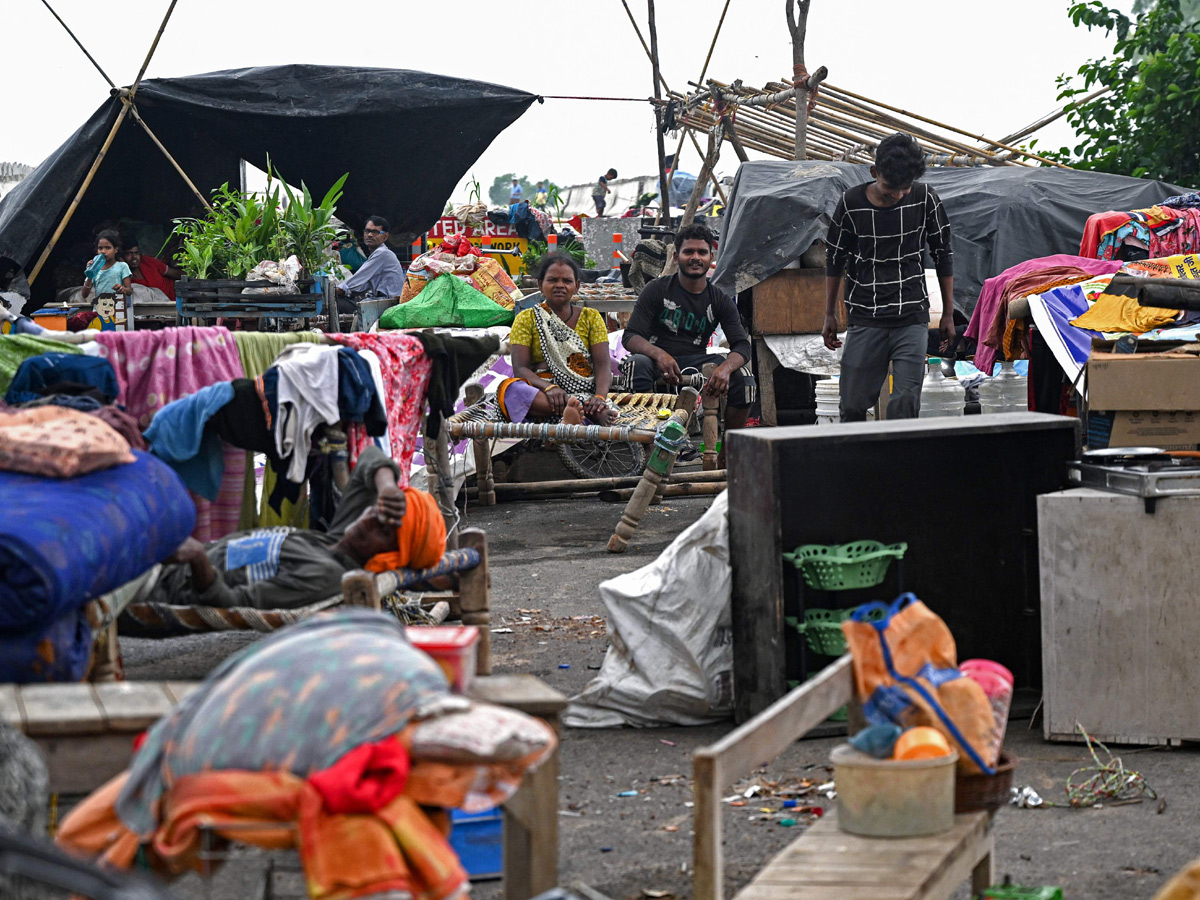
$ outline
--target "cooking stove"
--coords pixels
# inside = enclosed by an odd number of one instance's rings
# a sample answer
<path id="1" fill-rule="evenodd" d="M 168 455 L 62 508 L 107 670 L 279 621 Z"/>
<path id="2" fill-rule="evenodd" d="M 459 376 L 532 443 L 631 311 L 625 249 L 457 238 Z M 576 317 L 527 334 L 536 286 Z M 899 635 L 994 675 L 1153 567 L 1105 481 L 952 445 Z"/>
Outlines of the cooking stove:
<path id="1" fill-rule="evenodd" d="M 1082 461 L 1068 462 L 1068 480 L 1074 485 L 1140 497 L 1144 499 L 1147 512 L 1153 513 L 1157 500 L 1169 497 L 1200 496 L 1200 457 L 1175 457 L 1147 448 L 1135 448 L 1133 453 L 1122 454 L 1105 451 L 1103 455 L 1096 453 L 1085 453 Z"/>

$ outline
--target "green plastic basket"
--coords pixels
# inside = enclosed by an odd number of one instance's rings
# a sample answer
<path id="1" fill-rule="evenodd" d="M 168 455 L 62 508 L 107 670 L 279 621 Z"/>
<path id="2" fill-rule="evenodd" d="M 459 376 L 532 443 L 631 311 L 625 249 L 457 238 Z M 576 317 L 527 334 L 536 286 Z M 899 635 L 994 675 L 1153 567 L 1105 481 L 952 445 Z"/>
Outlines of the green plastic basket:
<path id="1" fill-rule="evenodd" d="M 797 566 L 808 587 L 818 590 L 834 591 L 873 587 L 881 583 L 892 560 L 902 558 L 907 550 L 907 543 L 885 545 L 876 541 L 863 540 L 838 546 L 816 545 L 802 545 L 792 553 L 783 553 L 783 558 Z"/>
<path id="2" fill-rule="evenodd" d="M 794 617 L 788 617 L 786 621 L 804 636 L 811 650 L 817 654 L 831 656 L 840 656 L 846 652 L 846 640 L 840 624 L 851 617 L 856 609 L 840 610 L 810 608 L 805 611 L 803 623 Z M 878 607 L 867 616 L 870 621 L 880 619 L 886 611 Z"/>

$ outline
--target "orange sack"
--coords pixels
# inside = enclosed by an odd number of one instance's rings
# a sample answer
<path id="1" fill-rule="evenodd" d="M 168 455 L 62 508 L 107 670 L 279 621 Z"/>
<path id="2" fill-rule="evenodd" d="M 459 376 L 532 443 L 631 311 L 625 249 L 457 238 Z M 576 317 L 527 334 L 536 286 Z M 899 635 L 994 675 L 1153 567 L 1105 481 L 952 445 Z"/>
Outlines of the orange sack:
<path id="1" fill-rule="evenodd" d="M 990 748 L 994 720 L 990 702 L 980 685 L 957 670 L 956 644 L 945 622 L 912 594 L 907 592 L 889 606 L 881 603 L 868 604 L 841 625 L 851 653 L 857 695 L 869 724 L 891 722 L 903 727 L 930 726 L 941 732 L 959 751 L 959 766 L 964 772 L 990 772 L 996 763 L 997 750 Z M 887 613 L 881 620 L 870 621 L 867 615 L 883 608 Z"/>

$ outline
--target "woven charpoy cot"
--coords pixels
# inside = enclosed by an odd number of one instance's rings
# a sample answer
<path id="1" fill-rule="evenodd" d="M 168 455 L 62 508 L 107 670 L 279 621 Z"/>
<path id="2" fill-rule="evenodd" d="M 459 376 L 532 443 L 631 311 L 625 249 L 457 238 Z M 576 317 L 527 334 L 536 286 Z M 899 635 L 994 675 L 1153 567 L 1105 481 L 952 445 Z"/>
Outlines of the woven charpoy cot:
<path id="1" fill-rule="evenodd" d="M 131 636 L 160 638 L 197 633 L 236 630 L 250 630 L 266 633 L 291 625 L 342 602 L 342 596 L 338 595 L 300 608 L 263 610 L 243 607 L 224 608 L 142 602 L 129 604 L 120 615 L 120 631 Z M 475 568 L 481 563 L 479 550 L 467 547 L 447 551 L 437 565 L 424 569 L 399 569 L 381 573 L 376 579 L 381 595 L 386 597 L 404 589 L 443 590 L 451 585 L 434 581 Z"/>
<path id="2" fill-rule="evenodd" d="M 618 418 L 612 427 L 651 429 L 656 427 L 660 419 L 660 410 L 674 411 L 678 396 L 670 393 L 636 393 L 612 392 L 607 395 L 607 403 L 618 411 Z M 458 413 L 446 421 L 452 426 L 472 422 L 506 422 L 494 396 L 484 399 Z"/>

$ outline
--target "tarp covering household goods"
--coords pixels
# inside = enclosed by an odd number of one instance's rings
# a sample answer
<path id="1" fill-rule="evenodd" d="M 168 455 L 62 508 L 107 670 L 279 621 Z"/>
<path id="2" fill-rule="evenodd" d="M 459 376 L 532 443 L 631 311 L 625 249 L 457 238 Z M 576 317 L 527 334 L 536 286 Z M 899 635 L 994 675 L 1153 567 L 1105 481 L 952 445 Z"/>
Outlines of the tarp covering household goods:
<path id="1" fill-rule="evenodd" d="M 923 178 L 940 195 L 952 225 L 956 306 L 969 316 L 985 280 L 1019 262 L 1060 253 L 1077 253 L 1088 216 L 1100 210 L 1146 208 L 1186 189 L 1175 185 L 1116 175 L 1056 168 L 1007 167 L 929 168 Z M 744 163 L 738 171 L 726 216 L 715 277 L 716 283 L 729 290 L 743 291 L 776 273 L 827 234 L 831 215 L 841 194 L 852 186 L 872 180 L 868 166 L 847 163 L 763 161 Z"/>
<path id="2" fill-rule="evenodd" d="M 388 217 L 394 235 L 425 232 L 442 212 L 447 198 L 468 168 L 500 132 L 519 117 L 536 97 L 530 93 L 482 82 L 398 69 L 286 65 L 232 70 L 142 82 L 135 97 L 139 113 L 203 194 L 227 182 L 236 188 L 240 179 L 240 159 L 265 168 L 268 153 L 275 168 L 294 185 L 304 180 L 314 192 L 322 193 L 347 171 L 351 172 L 336 214 L 357 229 L 369 214 Z M 67 229 L 34 286 L 35 297 L 46 297 L 56 265 L 70 266 L 79 280 L 85 259 L 76 259 L 71 248 L 93 242 L 92 230 L 98 222 L 123 219 L 160 223 L 199 212 L 199 201 L 142 128 L 129 119 L 123 123 Z M 30 269 L 42 251 L 101 148 L 123 105 L 114 94 L 61 146 L 0 202 L 0 254 Z"/>

